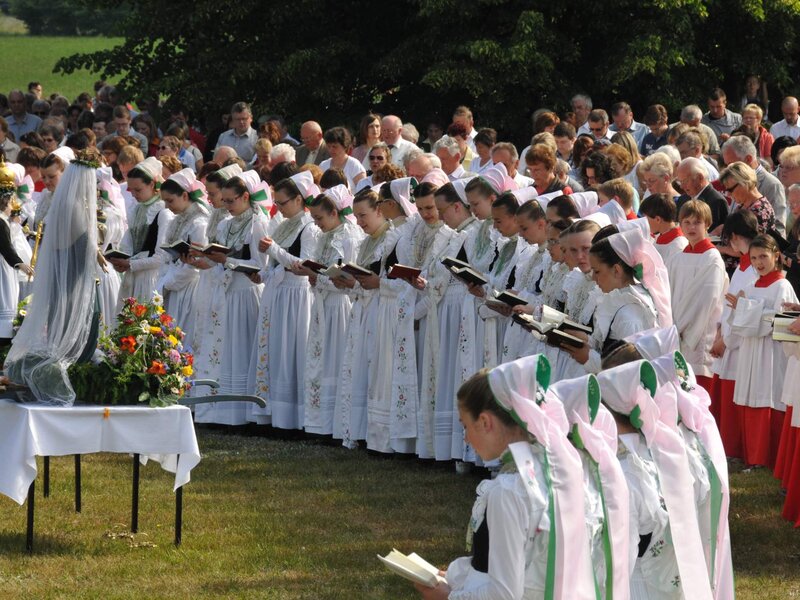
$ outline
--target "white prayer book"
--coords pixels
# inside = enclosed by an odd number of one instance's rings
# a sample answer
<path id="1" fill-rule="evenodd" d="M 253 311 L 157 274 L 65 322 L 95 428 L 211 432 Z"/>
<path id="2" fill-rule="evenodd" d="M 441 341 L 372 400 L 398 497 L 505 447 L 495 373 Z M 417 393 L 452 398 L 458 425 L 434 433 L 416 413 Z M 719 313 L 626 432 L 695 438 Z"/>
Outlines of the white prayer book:
<path id="1" fill-rule="evenodd" d="M 415 553 L 406 555 L 394 548 L 391 552 L 384 557 L 377 554 L 378 559 L 391 571 L 410 581 L 432 588 L 446 580 L 438 574 L 439 570 Z"/>
<path id="2" fill-rule="evenodd" d="M 789 331 L 789 326 L 797 319 L 793 318 L 782 318 L 776 316 L 773 322 L 773 333 L 772 337 L 774 341 L 791 342 L 800 342 L 800 336 Z"/>

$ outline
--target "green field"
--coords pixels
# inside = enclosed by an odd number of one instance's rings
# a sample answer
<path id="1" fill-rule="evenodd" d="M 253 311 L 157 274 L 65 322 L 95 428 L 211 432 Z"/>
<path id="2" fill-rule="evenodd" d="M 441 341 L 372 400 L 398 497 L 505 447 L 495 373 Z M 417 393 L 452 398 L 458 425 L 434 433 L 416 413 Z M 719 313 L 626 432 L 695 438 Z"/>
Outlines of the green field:
<path id="1" fill-rule="evenodd" d="M 93 93 L 93 83 L 99 78 L 97 74 L 81 71 L 68 76 L 53 73 L 53 67 L 60 58 L 74 54 L 110 48 L 122 42 L 122 38 L 82 37 L 38 37 L 5 34 L 0 36 L 0 56 L 4 57 L 3 66 L 0 70 L 0 92 L 6 94 L 12 89 L 17 88 L 26 90 L 28 82 L 36 80 L 42 83 L 45 96 L 57 91 L 72 101 L 83 91 Z M 0 31 L 8 31 L 11 27 L 4 27 L 0 22 Z M 5 24 L 12 20 L 5 18 Z"/>

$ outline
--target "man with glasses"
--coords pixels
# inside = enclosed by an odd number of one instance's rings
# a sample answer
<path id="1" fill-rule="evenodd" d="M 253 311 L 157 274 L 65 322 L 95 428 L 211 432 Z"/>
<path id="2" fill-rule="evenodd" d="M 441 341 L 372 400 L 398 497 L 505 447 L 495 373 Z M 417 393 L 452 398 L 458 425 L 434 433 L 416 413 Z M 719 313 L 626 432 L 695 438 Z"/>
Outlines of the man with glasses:
<path id="1" fill-rule="evenodd" d="M 648 132 L 648 128 L 643 124 L 635 121 L 632 109 L 627 102 L 619 102 L 612 105 L 611 112 L 613 123 L 609 128 L 612 134 L 617 132 L 626 131 L 632 135 L 638 148 Z"/>
<path id="2" fill-rule="evenodd" d="M 8 96 L 9 108 L 11 113 L 7 118 L 8 126 L 10 131 L 14 136 L 15 140 L 19 140 L 21 136 L 27 133 L 36 131 L 41 124 L 42 119 L 35 115 L 28 113 L 25 97 L 22 91 L 18 90 L 12 90 Z"/>
<path id="3" fill-rule="evenodd" d="M 609 129 L 609 117 L 605 110 L 601 109 L 594 109 L 589 114 L 587 125 L 590 134 L 595 142 L 602 139 L 609 139 L 613 136 L 613 132 Z"/>
<path id="4" fill-rule="evenodd" d="M 245 102 L 237 102 L 232 106 L 230 122 L 232 128 L 224 132 L 219 136 L 215 150 L 222 146 L 229 146 L 234 149 L 239 157 L 246 162 L 252 161 L 255 151 L 255 144 L 258 138 L 256 130 L 251 127 L 252 121 L 252 113 L 249 105 Z"/>
<path id="5" fill-rule="evenodd" d="M 125 137 L 128 136 L 135 138 L 139 143 L 139 147 L 146 153 L 149 143 L 145 136 L 131 128 L 132 117 L 130 111 L 124 106 L 120 105 L 113 108 L 113 125 L 116 131 L 105 138 L 108 139 L 119 136 Z"/>
<path id="6" fill-rule="evenodd" d="M 301 144 L 296 150 L 296 163 L 300 166 L 307 164 L 319 164 L 330 157 L 327 147 L 323 138 L 323 132 L 320 124 L 314 121 L 308 121 L 303 123 L 300 130 Z"/>

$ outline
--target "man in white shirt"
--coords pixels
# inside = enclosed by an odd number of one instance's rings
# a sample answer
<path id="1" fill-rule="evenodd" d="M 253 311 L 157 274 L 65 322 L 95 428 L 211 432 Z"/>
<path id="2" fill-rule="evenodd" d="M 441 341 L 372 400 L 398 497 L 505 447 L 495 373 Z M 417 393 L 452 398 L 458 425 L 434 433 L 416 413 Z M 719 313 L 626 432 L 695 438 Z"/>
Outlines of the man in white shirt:
<path id="1" fill-rule="evenodd" d="M 492 147 L 491 156 L 494 164 L 502 163 L 506 168 L 508 174 L 517 184 L 521 188 L 530 186 L 534 183 L 532 179 L 523 175 L 517 171 L 519 160 L 518 152 L 515 146 L 508 142 L 498 142 Z"/>
<path id="2" fill-rule="evenodd" d="M 474 175 L 466 171 L 461 164 L 461 154 L 460 147 L 456 139 L 445 135 L 434 144 L 433 151 L 441 162 L 441 168 L 451 181 L 467 177 Z"/>
<path id="3" fill-rule="evenodd" d="M 452 120 L 453 123 L 458 123 L 463 124 L 467 132 L 466 142 L 468 146 L 474 154 L 477 154 L 474 139 L 477 134 L 477 131 L 474 127 L 474 121 L 472 112 L 467 106 L 460 106 L 455 109 Z"/>
<path id="4" fill-rule="evenodd" d="M 748 137 L 741 135 L 734 135 L 722 145 L 722 156 L 726 166 L 738 161 L 744 162 L 756 171 L 757 189 L 771 204 L 775 215 L 775 229 L 782 235 L 786 234 L 786 223 L 788 215 L 788 210 L 784 187 L 779 180 L 762 166 L 757 157 L 757 152 L 754 144 Z"/>
<path id="5" fill-rule="evenodd" d="M 609 117 L 605 110 L 601 109 L 593 109 L 590 113 L 586 124 L 578 130 L 578 135 L 585 134 L 591 135 L 594 141 L 604 139 L 610 139 L 613 135 L 609 127 Z"/>
<path id="6" fill-rule="evenodd" d="M 403 164 L 404 157 L 408 152 L 417 147 L 401 137 L 401 131 L 403 123 L 401 119 L 394 115 L 386 115 L 381 122 L 381 138 L 387 145 L 390 149 L 393 163 L 399 166 Z"/>
<path id="7" fill-rule="evenodd" d="M 582 133 L 581 131 L 586 125 L 588 118 L 593 106 L 591 98 L 587 95 L 583 94 L 575 94 L 571 100 L 571 106 L 576 118 L 576 127 L 578 135 Z M 588 134 L 588 127 L 583 131 Z"/>
<path id="8" fill-rule="evenodd" d="M 708 181 L 712 182 L 719 179 L 719 171 L 715 165 L 703 155 L 703 141 L 698 132 L 689 130 L 683 133 L 676 140 L 675 145 L 679 152 L 682 160 L 692 157 L 702 161 L 707 172 L 708 177 Z"/>
<path id="9" fill-rule="evenodd" d="M 233 127 L 220 135 L 215 149 L 224 146 L 229 146 L 234 149 L 239 157 L 247 163 L 253 158 L 255 144 L 258 138 L 257 133 L 251 126 L 252 120 L 252 113 L 249 105 L 245 102 L 237 102 L 232 106 L 230 122 Z"/>
<path id="10" fill-rule="evenodd" d="M 800 123 L 798 123 L 798 100 L 794 97 L 789 96 L 784 98 L 781 105 L 781 109 L 784 119 L 776 123 L 770 128 L 770 132 L 776 140 L 778 137 L 787 136 L 797 140 L 800 136 Z"/>
<path id="11" fill-rule="evenodd" d="M 643 124 L 635 121 L 631 106 L 626 102 L 619 102 L 612 105 L 611 110 L 611 117 L 613 122 L 608 129 L 613 133 L 622 131 L 626 131 L 632 135 L 636 143 L 638 149 L 644 137 L 649 133 L 649 129 Z"/>

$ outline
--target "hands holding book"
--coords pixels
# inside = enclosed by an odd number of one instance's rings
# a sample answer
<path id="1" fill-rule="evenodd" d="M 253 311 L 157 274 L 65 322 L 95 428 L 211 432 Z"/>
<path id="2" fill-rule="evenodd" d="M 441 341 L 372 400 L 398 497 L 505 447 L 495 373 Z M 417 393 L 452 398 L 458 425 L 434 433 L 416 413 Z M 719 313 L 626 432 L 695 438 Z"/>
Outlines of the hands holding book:
<path id="1" fill-rule="evenodd" d="M 487 295 L 483 287 L 484 286 L 473 284 L 467 284 L 467 288 L 470 294 L 478 298 L 483 298 Z"/>
<path id="2" fill-rule="evenodd" d="M 589 358 L 590 347 L 588 343 L 589 339 L 589 335 L 583 331 L 569 329 L 569 334 L 584 341 L 584 344 L 579 347 L 562 342 L 559 347 L 572 356 L 572 358 L 581 364 L 585 364 Z"/>
<path id="3" fill-rule="evenodd" d="M 445 582 L 439 582 L 434 589 L 415 582 L 414 586 L 421 595 L 424 600 L 447 600 L 450 594 L 451 590 L 450 586 Z M 444 572 L 440 571 L 440 575 L 444 577 Z"/>
<path id="4" fill-rule="evenodd" d="M 380 285 L 380 279 L 377 274 L 372 273 L 369 275 L 354 275 L 363 289 L 368 290 L 374 289 L 378 289 Z"/>

